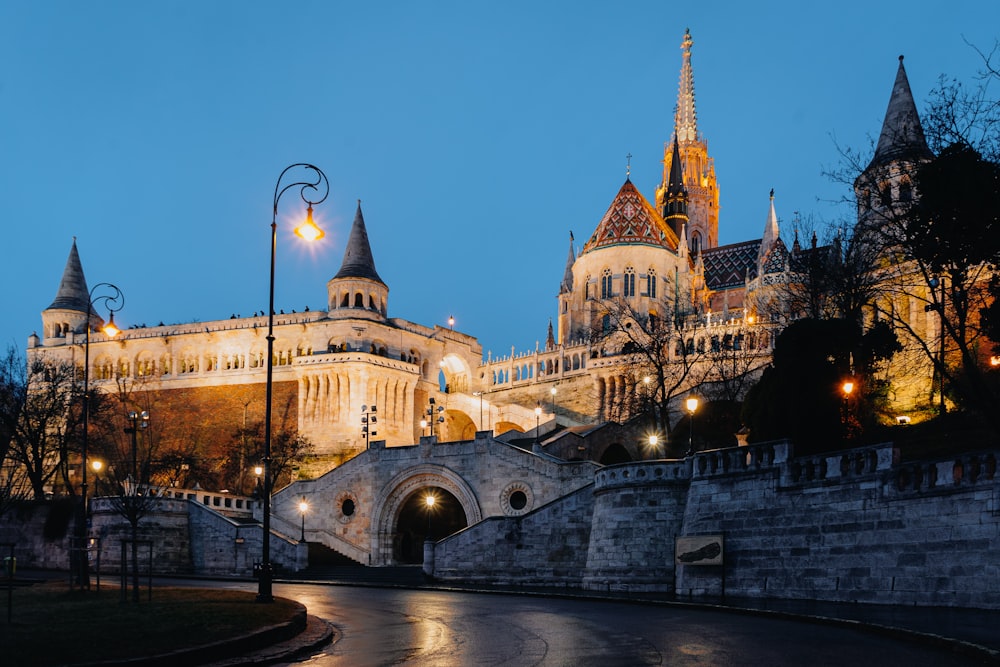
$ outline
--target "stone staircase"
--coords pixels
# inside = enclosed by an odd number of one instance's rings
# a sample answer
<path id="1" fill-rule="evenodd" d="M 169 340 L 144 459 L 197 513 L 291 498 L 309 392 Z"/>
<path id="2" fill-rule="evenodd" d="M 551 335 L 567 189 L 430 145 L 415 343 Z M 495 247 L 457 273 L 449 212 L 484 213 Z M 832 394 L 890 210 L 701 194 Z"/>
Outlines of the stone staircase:
<path id="1" fill-rule="evenodd" d="M 370 567 L 360 564 L 320 543 L 309 543 L 309 566 L 304 570 L 293 573 L 285 573 L 278 576 L 282 579 L 292 581 L 324 581 L 343 583 L 409 586 L 417 586 L 427 583 L 421 565 Z"/>

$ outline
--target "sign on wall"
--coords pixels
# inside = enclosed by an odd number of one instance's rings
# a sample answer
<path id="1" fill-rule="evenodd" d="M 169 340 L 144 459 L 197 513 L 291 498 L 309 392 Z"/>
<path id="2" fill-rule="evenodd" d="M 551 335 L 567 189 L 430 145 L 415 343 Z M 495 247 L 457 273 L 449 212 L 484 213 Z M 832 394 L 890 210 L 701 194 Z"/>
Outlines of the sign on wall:
<path id="1" fill-rule="evenodd" d="M 693 536 L 677 537 L 675 547 L 675 559 L 677 563 L 685 565 L 723 565 L 723 535 L 707 535 L 705 536 Z"/>

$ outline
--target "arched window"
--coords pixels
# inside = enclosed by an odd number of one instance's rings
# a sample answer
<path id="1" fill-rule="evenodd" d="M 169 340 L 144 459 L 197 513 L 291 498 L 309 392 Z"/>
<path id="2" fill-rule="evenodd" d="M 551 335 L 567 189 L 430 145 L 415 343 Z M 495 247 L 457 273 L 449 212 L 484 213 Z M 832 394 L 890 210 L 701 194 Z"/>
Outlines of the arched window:
<path id="1" fill-rule="evenodd" d="M 613 297 L 612 280 L 612 273 L 610 269 L 606 269 L 602 272 L 601 283 L 601 298 L 604 299 Z"/>
<path id="2" fill-rule="evenodd" d="M 635 272 L 633 267 L 627 267 L 625 270 L 623 280 L 623 289 L 622 293 L 624 297 L 635 297 Z"/>
<path id="3" fill-rule="evenodd" d="M 656 274 L 655 269 L 649 268 L 647 275 L 647 296 L 650 298 L 656 298 L 657 294 L 656 285 Z"/>
<path id="4" fill-rule="evenodd" d="M 693 231 L 691 237 L 690 246 L 690 250 L 691 254 L 695 254 L 699 253 L 702 245 L 702 237 L 700 231 Z"/>

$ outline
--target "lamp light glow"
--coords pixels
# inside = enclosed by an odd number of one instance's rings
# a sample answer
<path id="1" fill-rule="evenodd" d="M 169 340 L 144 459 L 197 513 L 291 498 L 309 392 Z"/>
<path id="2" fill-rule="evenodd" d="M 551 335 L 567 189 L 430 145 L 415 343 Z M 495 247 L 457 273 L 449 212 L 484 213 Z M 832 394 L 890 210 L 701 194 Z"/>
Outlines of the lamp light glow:
<path id="1" fill-rule="evenodd" d="M 314 222 L 312 205 L 308 204 L 306 220 L 294 229 L 294 233 L 305 240 L 311 242 L 322 239 L 325 235 L 325 231 Z"/>
<path id="2" fill-rule="evenodd" d="M 115 325 L 114 318 L 114 314 L 112 311 L 110 314 L 109 321 L 102 329 L 103 333 L 110 338 L 114 338 L 119 332 L 120 334 L 120 329 Z"/>

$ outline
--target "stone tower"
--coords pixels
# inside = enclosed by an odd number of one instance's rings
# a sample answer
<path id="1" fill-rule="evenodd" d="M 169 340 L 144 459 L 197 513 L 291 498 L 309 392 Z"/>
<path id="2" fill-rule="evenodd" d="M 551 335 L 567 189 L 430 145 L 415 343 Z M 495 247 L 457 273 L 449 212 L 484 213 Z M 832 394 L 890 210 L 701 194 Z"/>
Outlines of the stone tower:
<path id="1" fill-rule="evenodd" d="M 686 30 L 681 46 L 683 54 L 677 105 L 675 110 L 673 140 L 664 146 L 663 173 L 662 181 L 656 191 L 657 210 L 663 211 L 667 201 L 675 154 L 679 155 L 682 165 L 683 181 L 688 197 L 688 243 L 692 256 L 702 249 L 715 248 L 718 244 L 719 206 L 719 190 L 716 178 L 713 159 L 709 156 L 707 143 L 698 130 L 691 53 L 693 42 L 690 32 Z"/>

